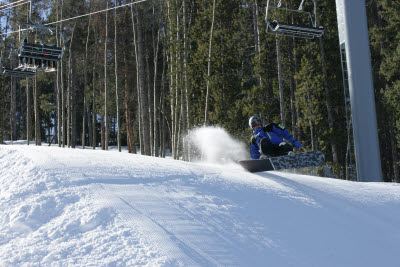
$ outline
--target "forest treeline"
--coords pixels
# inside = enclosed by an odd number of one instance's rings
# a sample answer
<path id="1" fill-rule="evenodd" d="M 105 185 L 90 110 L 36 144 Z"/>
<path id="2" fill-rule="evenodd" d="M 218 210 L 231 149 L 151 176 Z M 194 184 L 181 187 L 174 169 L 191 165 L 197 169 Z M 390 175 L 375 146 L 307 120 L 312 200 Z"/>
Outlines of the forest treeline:
<path id="1" fill-rule="evenodd" d="M 32 43 L 36 40 L 66 48 L 63 58 L 58 64 L 56 72 L 38 72 L 34 78 L 24 79 L 4 75 L 0 76 L 0 142 L 7 140 L 35 140 L 37 146 L 44 142 L 66 147 L 84 146 L 107 150 L 109 146 L 127 146 L 130 153 L 136 153 L 139 146 L 142 154 L 165 158 L 167 148 L 175 159 L 191 160 L 190 146 L 185 137 L 191 129 L 205 125 L 223 126 L 234 138 L 247 142 L 252 134 L 248 127 L 248 120 L 251 115 L 258 115 L 266 122 L 278 122 L 286 126 L 295 138 L 301 141 L 305 150 L 321 150 L 336 177 L 343 179 L 353 179 L 349 170 L 351 157 L 354 165 L 354 155 L 348 154 L 353 142 L 347 137 L 346 108 L 338 36 L 335 0 L 317 0 L 317 23 L 326 29 L 321 38 L 307 39 L 280 37 L 266 33 L 265 17 L 267 0 L 147 0 L 130 6 L 131 0 L 34 0 L 32 5 L 31 22 L 58 28 L 52 33 L 39 28 L 24 35 Z M 379 136 L 384 182 L 399 182 L 398 156 L 400 133 L 400 5 L 394 0 L 366 0 Z M 29 5 L 21 5 L 1 13 L 1 67 L 14 68 L 18 66 L 18 50 L 22 37 L 19 33 L 5 34 L 17 30 L 29 21 Z M 283 21 L 300 20 L 302 24 L 310 23 L 307 17 L 295 18 L 291 12 L 270 13 Z M 297 9 L 301 0 L 281 1 L 284 7 Z M 314 11 L 313 1 L 304 1 L 303 11 Z M 105 9 L 110 10 L 71 20 L 67 19 Z M 65 35 L 66 39 L 61 39 L 61 30 Z M 116 9 L 111 8 L 126 5 Z"/>

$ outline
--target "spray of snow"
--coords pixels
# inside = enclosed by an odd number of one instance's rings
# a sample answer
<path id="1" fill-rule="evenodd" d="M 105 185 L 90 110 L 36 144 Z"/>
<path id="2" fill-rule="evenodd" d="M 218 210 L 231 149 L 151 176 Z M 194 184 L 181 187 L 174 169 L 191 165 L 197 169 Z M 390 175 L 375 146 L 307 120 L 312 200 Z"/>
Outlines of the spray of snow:
<path id="1" fill-rule="evenodd" d="M 186 139 L 188 141 L 191 148 L 192 154 L 196 155 L 193 160 L 201 160 L 202 162 L 215 163 L 219 163 L 223 162 L 228 163 L 249 158 L 249 154 L 248 149 L 244 143 L 236 140 L 228 134 L 226 130 L 220 127 L 202 127 L 200 128 L 196 128 L 191 131 Z"/>

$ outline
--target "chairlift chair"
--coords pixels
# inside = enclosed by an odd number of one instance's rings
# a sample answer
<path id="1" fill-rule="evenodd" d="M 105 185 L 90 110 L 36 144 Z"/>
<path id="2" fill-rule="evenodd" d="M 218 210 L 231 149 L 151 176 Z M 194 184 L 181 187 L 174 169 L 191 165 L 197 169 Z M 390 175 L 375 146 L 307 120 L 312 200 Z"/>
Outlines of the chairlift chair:
<path id="1" fill-rule="evenodd" d="M 3 52 L 1 52 L 0 55 L 0 70 L 1 74 L 2 74 L 18 78 L 30 78 L 35 76 L 35 72 L 25 70 L 15 69 L 8 68 L 2 67 L 2 56 Z M 10 51 L 10 55 L 12 54 Z"/>
<path id="2" fill-rule="evenodd" d="M 38 44 L 33 44 L 25 42 L 23 42 L 21 46 L 20 53 L 19 57 L 37 59 L 55 61 L 60 61 L 62 57 L 62 48 L 57 47 L 54 45 L 55 46 L 50 46 Z"/>
<path id="3" fill-rule="evenodd" d="M 316 23 L 317 19 L 317 13 L 315 5 L 315 0 L 313 0 L 314 6 L 314 21 L 310 12 L 304 11 L 302 9 L 303 4 L 304 0 L 301 3 L 298 9 L 293 9 L 285 8 L 281 7 L 281 2 L 280 0 L 277 6 L 270 6 L 270 0 L 268 0 L 266 10 L 267 33 L 278 35 L 294 37 L 299 38 L 312 39 L 315 37 L 321 37 L 324 32 L 324 28 L 321 26 L 317 27 Z M 269 9 L 276 9 L 285 11 L 294 14 L 292 13 L 296 12 L 304 16 L 309 17 L 310 23 L 309 25 L 300 25 L 296 24 L 284 23 L 276 20 L 270 21 L 268 14 Z"/>
<path id="4" fill-rule="evenodd" d="M 56 66 L 57 62 L 61 60 L 63 56 L 65 49 L 64 45 L 62 48 L 55 45 L 47 45 L 39 43 L 29 43 L 24 33 L 22 40 L 24 40 L 20 42 L 19 59 L 20 57 L 20 65 L 17 69 L 30 69 L 35 71 L 40 70 L 47 72 L 51 72 L 56 70 Z M 56 29 L 52 28 L 41 25 L 31 24 L 23 24 L 31 30 L 36 29 L 49 30 L 52 34 Z M 60 32 L 61 36 L 64 44 L 64 33 Z"/>
<path id="5" fill-rule="evenodd" d="M 16 68 L 14 69 L 10 68 L 2 67 L 2 58 L 0 55 L 0 70 L 1 74 L 10 76 L 18 78 L 29 78 L 34 77 L 36 73 L 32 71 L 30 71 L 26 69 L 22 69 Z"/>

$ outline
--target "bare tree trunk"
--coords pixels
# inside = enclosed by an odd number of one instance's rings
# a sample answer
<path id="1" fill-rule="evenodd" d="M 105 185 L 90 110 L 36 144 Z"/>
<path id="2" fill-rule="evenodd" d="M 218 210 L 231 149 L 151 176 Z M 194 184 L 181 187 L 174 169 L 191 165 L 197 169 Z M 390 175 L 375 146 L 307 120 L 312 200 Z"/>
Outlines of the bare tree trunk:
<path id="1" fill-rule="evenodd" d="M 169 83 L 170 99 L 171 119 L 171 128 L 169 133 L 170 139 L 170 144 L 171 152 L 174 153 L 175 151 L 175 140 L 174 135 L 175 137 L 175 132 L 176 116 L 175 117 L 176 110 L 175 106 L 176 102 L 175 99 L 175 95 L 174 78 L 173 74 L 174 70 L 174 62 L 172 54 L 173 55 L 174 54 L 173 49 L 171 44 L 171 49 L 170 53 L 167 57 L 168 64 L 170 68 L 170 76 Z"/>
<path id="2" fill-rule="evenodd" d="M 12 85 L 13 97 L 12 95 L 13 101 L 13 118 L 13 124 L 14 134 L 13 138 L 14 140 L 18 140 L 17 125 L 17 84 L 19 80 L 19 79 L 14 78 L 13 81 Z"/>
<path id="3" fill-rule="evenodd" d="M 58 146 L 61 147 L 62 145 L 62 102 L 61 98 L 62 96 L 61 92 L 60 79 L 60 63 L 57 64 L 56 76 L 57 96 L 57 136 Z"/>
<path id="4" fill-rule="evenodd" d="M 260 34 L 258 22 L 258 18 L 259 14 L 258 9 L 258 0 L 254 0 L 253 3 L 253 19 L 255 43 L 255 56 L 258 56 L 260 53 Z M 257 84 L 261 89 L 262 83 L 261 74 L 257 78 Z M 260 65 L 260 58 L 258 58 L 258 62 Z"/>
<path id="5" fill-rule="evenodd" d="M 91 16 L 89 16 L 88 26 L 87 30 L 87 34 L 85 50 L 85 54 L 84 73 L 84 98 L 83 119 L 82 131 L 83 129 L 82 137 L 82 148 L 85 149 L 86 129 L 86 118 L 85 113 L 87 110 L 88 122 L 90 125 L 91 123 L 89 111 L 89 106 L 87 100 L 86 93 L 87 95 L 87 84 L 88 80 L 87 76 L 88 58 L 88 46 L 90 34 L 90 30 Z M 89 136 L 91 135 L 90 128 L 89 126 Z"/>
<path id="6" fill-rule="evenodd" d="M 11 80 L 10 89 L 11 92 L 10 95 L 10 136 L 11 144 L 13 144 L 13 142 L 16 138 L 16 87 L 16 83 L 15 79 L 11 76 Z"/>
<path id="7" fill-rule="evenodd" d="M 184 79 L 185 85 L 186 107 L 186 130 L 185 134 L 187 134 L 187 132 L 190 128 L 191 126 L 190 113 L 190 101 L 189 90 L 188 69 L 188 30 L 187 13 L 187 9 L 186 0 L 183 0 L 183 13 L 184 35 Z M 189 161 L 191 160 L 190 153 L 190 142 L 186 142 L 185 149 L 186 147 L 187 160 Z"/>
<path id="8" fill-rule="evenodd" d="M 71 134 L 70 136 L 71 130 L 71 102 L 70 104 L 71 96 L 70 90 L 71 88 L 71 57 L 70 55 L 69 61 L 67 81 L 66 103 L 67 115 L 67 123 L 66 127 L 67 135 L 67 145 L 69 149 L 71 145 Z"/>
<path id="9" fill-rule="evenodd" d="M 326 67 L 325 56 L 324 48 L 322 38 L 320 38 L 319 42 L 320 46 L 321 58 L 322 67 L 324 78 L 323 80 L 325 89 L 326 105 L 327 110 L 328 120 L 329 129 L 334 129 L 333 111 L 331 103 L 330 92 L 329 86 L 327 81 L 328 75 Z M 331 145 L 332 153 L 334 162 L 337 163 L 339 162 L 338 159 L 337 145 L 336 141 L 332 138 Z"/>
<path id="10" fill-rule="evenodd" d="M 280 109 L 282 125 L 286 126 L 285 118 L 285 114 L 284 95 L 283 78 L 283 74 L 281 60 L 281 55 L 280 40 L 278 36 L 276 39 L 277 63 L 278 65 L 278 80 L 280 96 Z"/>
<path id="11" fill-rule="evenodd" d="M 180 131 L 180 136 L 179 134 L 178 140 L 183 140 L 187 131 L 186 124 L 187 118 L 186 120 L 185 103 L 185 93 L 184 88 L 185 87 L 181 86 L 181 122 L 180 126 L 182 127 Z M 182 150 L 183 156 L 183 160 L 188 161 L 187 151 L 188 152 L 186 145 L 186 142 L 183 142 L 183 152 Z M 183 136 L 182 138 L 180 137 Z"/>
<path id="12" fill-rule="evenodd" d="M 175 104 L 174 84 L 173 68 L 173 64 L 174 65 L 172 57 L 173 51 L 172 44 L 170 53 L 167 58 L 170 71 L 169 69 L 170 75 L 169 83 L 170 99 L 171 119 L 171 127 L 170 136 L 171 150 L 172 154 L 175 150 L 175 138 L 174 140 L 175 131 L 174 133 L 175 128 L 174 126 L 176 122 L 175 117 L 175 111 L 176 113 Z"/>
<path id="13" fill-rule="evenodd" d="M 0 144 L 4 144 L 4 128 L 5 130 L 4 123 L 4 118 L 3 109 L 3 105 L 0 105 Z M 4 103 L 3 97 L 0 93 L 0 103 Z"/>
<path id="14" fill-rule="evenodd" d="M 35 141 L 37 146 L 41 146 L 40 122 L 39 105 L 39 94 L 37 84 L 37 77 L 35 74 L 34 81 L 34 106 L 35 124 Z"/>
<path id="15" fill-rule="evenodd" d="M 10 98 L 9 121 L 10 133 L 9 131 L 10 136 L 9 137 L 11 141 L 11 143 L 12 145 L 14 140 L 15 134 L 15 125 L 16 118 L 15 109 L 16 105 L 15 100 L 15 95 L 13 83 L 14 81 L 13 77 L 11 75 L 10 80 Z M 5 32 L 8 32 L 9 22 L 10 20 L 8 16 L 7 15 L 6 22 Z M 7 45 L 6 41 L 4 41 L 4 45 Z"/>
<path id="16" fill-rule="evenodd" d="M 61 99 L 62 127 L 62 147 L 64 148 L 66 144 L 66 137 L 67 133 L 66 124 L 66 105 L 65 100 L 66 102 L 65 96 L 66 92 L 65 91 L 64 85 L 63 66 L 63 59 L 61 59 L 59 63 L 56 65 L 60 65 L 60 75 L 61 95 Z M 63 14 L 64 0 L 61 0 L 61 21 L 63 18 Z M 60 24 L 60 30 L 62 30 L 62 21 Z M 60 38 L 60 45 L 61 43 L 61 36 Z"/>
<path id="17" fill-rule="evenodd" d="M 295 86 L 293 77 L 294 73 L 292 72 L 290 75 L 290 101 L 291 119 L 291 123 L 292 135 L 295 139 L 297 137 L 296 132 L 297 134 L 296 127 L 296 117 L 295 98 Z"/>
<path id="18" fill-rule="evenodd" d="M 31 136 L 31 102 L 29 86 L 29 80 L 30 79 L 26 78 L 26 90 L 27 105 L 26 107 L 27 109 L 26 113 L 27 113 L 26 117 L 27 123 L 26 122 L 27 132 L 27 142 L 28 146 L 30 144 Z"/>
<path id="19" fill-rule="evenodd" d="M 138 111 L 138 116 L 139 124 L 138 122 L 139 128 L 139 142 L 141 153 L 142 154 L 144 153 L 143 146 L 142 122 L 141 107 L 141 90 L 139 72 L 139 66 L 138 51 L 136 37 L 135 23 L 133 9 L 133 5 L 131 5 L 131 11 L 132 27 L 134 46 L 135 53 L 136 71 L 137 91 Z"/>
<path id="20" fill-rule="evenodd" d="M 125 70 L 124 74 L 125 78 L 125 96 L 124 100 L 125 110 L 125 115 L 126 125 L 127 137 L 128 153 L 132 153 L 136 154 L 137 153 L 136 148 L 134 131 L 133 130 L 132 119 L 132 115 L 130 107 L 132 99 L 131 98 L 131 90 L 130 92 L 131 84 L 131 76 L 127 74 L 130 73 L 129 68 L 128 53 L 128 49 L 127 40 L 125 40 L 124 45 L 125 46 L 124 53 L 124 62 Z M 125 36 L 129 36 L 128 31 L 127 31 Z M 128 25 L 128 20 L 126 17 L 126 22 Z"/>
<path id="21" fill-rule="evenodd" d="M 161 157 L 165 157 L 165 130 L 166 132 L 165 125 L 165 110 L 164 106 L 165 100 L 164 102 L 165 88 L 165 79 L 166 73 L 165 75 L 166 67 L 166 60 L 165 51 L 164 49 L 163 58 L 162 76 L 161 81 L 161 92 L 160 97 L 158 100 L 159 109 L 158 110 L 158 115 L 160 122 L 160 135 L 159 133 L 160 139 L 160 151 Z"/>
<path id="22" fill-rule="evenodd" d="M 96 122 L 96 115 L 97 117 L 95 106 L 96 101 L 95 100 L 95 68 L 93 65 L 93 90 L 92 115 L 92 148 L 95 149 L 96 149 L 97 143 L 97 139 Z M 95 62 L 94 65 L 96 64 Z"/>
<path id="23" fill-rule="evenodd" d="M 213 6 L 212 21 L 210 33 L 209 46 L 208 61 L 207 80 L 206 90 L 205 109 L 205 118 L 204 123 L 205 125 L 209 124 L 209 118 L 208 114 L 209 104 L 209 94 L 210 88 L 211 70 L 211 66 L 212 50 L 212 46 L 214 27 L 215 18 L 216 0 L 213 0 Z"/>
<path id="24" fill-rule="evenodd" d="M 101 122 L 100 120 L 101 127 L 100 125 L 101 129 L 101 135 L 100 133 L 101 137 L 101 149 L 104 150 L 105 150 L 105 135 L 104 118 L 104 111 L 100 111 L 102 112 L 101 117 Z M 101 106 L 102 108 L 104 104 L 102 104 Z"/>
<path id="25" fill-rule="evenodd" d="M 108 31 L 108 12 L 106 12 L 105 31 L 106 31 L 105 35 L 104 56 L 104 107 L 105 133 L 105 150 L 108 150 L 109 138 L 109 131 L 108 110 L 108 98 L 107 77 L 107 51 Z M 108 0 L 107 2 L 107 10 L 108 8 Z"/>
<path id="26" fill-rule="evenodd" d="M 145 85 L 145 67 L 143 58 L 144 48 L 144 41 L 142 31 L 141 10 L 139 6 L 138 11 L 138 18 L 137 22 L 138 32 L 137 36 L 138 38 L 138 50 L 137 48 L 138 56 L 138 60 L 139 68 L 138 66 L 139 75 L 139 79 L 141 99 L 141 113 L 142 121 L 143 143 L 143 147 L 142 154 L 151 156 L 151 151 L 149 131 L 149 112 L 148 93 L 148 89 Z"/>
<path id="27" fill-rule="evenodd" d="M 153 81 L 154 95 L 153 101 L 154 99 L 153 107 L 154 105 L 154 112 L 153 110 L 154 116 L 153 122 L 154 126 L 154 134 L 153 139 L 154 137 L 153 150 L 153 155 L 156 157 L 160 156 L 159 155 L 159 126 L 158 128 L 159 122 L 158 124 L 159 118 L 159 88 L 157 84 L 157 80 L 158 60 L 158 53 L 159 47 L 160 33 L 158 29 L 157 32 L 157 39 L 154 51 L 154 77 Z M 154 47 L 154 43 L 153 41 L 153 45 Z"/>
<path id="28" fill-rule="evenodd" d="M 99 87 L 100 103 L 101 121 L 100 120 L 101 128 L 101 146 L 102 150 L 105 150 L 105 124 L 104 101 L 103 89 L 100 85 Z"/>
<path id="29" fill-rule="evenodd" d="M 179 66 L 180 58 L 180 47 L 179 22 L 180 20 L 179 15 L 179 11 L 177 11 L 176 16 L 176 34 L 175 67 L 175 99 L 174 97 L 175 102 L 174 107 L 175 107 L 174 116 L 174 122 L 175 120 L 174 129 L 174 135 L 173 133 L 174 144 L 173 155 L 174 159 L 179 159 L 179 140 L 180 120 L 181 120 L 179 104 L 179 87 L 181 87 L 181 85 L 179 77 L 180 70 Z"/>
<path id="30" fill-rule="evenodd" d="M 293 39 L 293 59 L 294 67 L 293 72 L 296 73 L 297 73 L 297 64 L 296 45 L 296 41 L 294 37 Z M 302 138 L 302 133 L 300 127 L 296 123 L 294 128 L 292 129 L 294 133 L 294 137 L 299 140 L 303 139 Z M 295 117 L 295 121 L 298 122 L 301 114 L 300 113 L 300 107 L 295 105 L 295 114 L 293 114 Z M 296 78 L 293 75 L 293 82 L 294 92 L 298 86 L 297 82 L 298 82 Z"/>
<path id="31" fill-rule="evenodd" d="M 169 54 L 167 57 L 167 59 L 169 67 L 170 79 L 169 78 L 170 97 L 171 119 L 171 130 L 170 135 L 171 151 L 174 155 L 175 151 L 176 141 L 175 136 L 175 132 L 176 126 L 175 128 L 176 120 L 176 107 L 175 109 L 176 102 L 175 97 L 174 74 L 174 62 L 175 64 L 173 57 L 175 53 L 174 48 L 176 48 L 177 47 L 172 44 L 174 43 L 173 38 L 173 28 L 172 11 L 170 7 L 170 1 L 167 1 L 168 14 L 169 26 L 169 42 L 170 40 L 169 49 Z"/>
<path id="32" fill-rule="evenodd" d="M 162 130 L 160 136 L 161 134 L 161 157 L 165 158 L 166 154 L 166 126 L 165 107 L 165 101 L 161 101 L 161 120 Z M 163 85 L 162 89 L 161 98 L 162 100 L 166 94 L 165 91 L 165 87 Z"/>
<path id="33" fill-rule="evenodd" d="M 73 74 L 73 58 L 72 45 L 76 26 L 76 22 L 73 28 L 70 42 L 69 51 L 70 55 L 69 60 L 69 70 L 67 92 L 67 127 L 66 125 L 67 131 L 67 143 L 68 147 L 71 147 L 71 122 L 72 118 L 71 115 L 72 115 L 71 111 L 72 105 L 71 101 L 71 97 L 73 93 L 71 91 L 73 90 L 72 86 Z"/>
<path id="34" fill-rule="evenodd" d="M 70 106 L 71 126 L 71 147 L 74 148 L 76 147 L 77 136 L 76 117 L 76 96 L 75 75 L 75 56 L 74 52 L 70 51 L 71 55 L 70 78 Z M 71 45 L 72 43 L 72 38 L 71 40 Z"/>
<path id="35" fill-rule="evenodd" d="M 162 124 L 161 141 L 161 157 L 165 158 L 166 156 L 166 139 L 167 135 L 166 126 L 166 119 L 164 115 L 162 115 Z M 161 105 L 162 113 L 166 112 L 165 111 L 165 102 L 163 101 Z M 165 95 L 165 91 L 164 93 L 161 95 Z"/>
<path id="36" fill-rule="evenodd" d="M 150 64 L 149 60 L 151 53 L 150 49 L 147 45 L 145 50 L 146 56 L 146 77 L 148 92 L 149 114 L 149 127 L 150 149 L 151 153 L 154 157 L 154 133 L 155 135 L 154 128 L 154 88 L 155 84 L 156 83 L 150 84 L 156 80 L 156 76 L 157 66 L 155 65 L 153 66 L 154 70 L 154 75 L 152 80 L 151 77 Z M 154 26 L 153 24 L 152 27 L 152 38 L 151 38 L 153 50 L 152 52 L 153 56 L 153 65 L 154 63 L 155 51 Z M 155 13 L 154 4 L 153 7 L 153 20 L 155 20 Z M 143 40 L 146 41 L 146 38 Z"/>
<path id="37" fill-rule="evenodd" d="M 93 140 L 92 145 L 93 149 L 95 149 L 97 145 L 97 141 L 96 120 L 97 122 L 96 116 L 97 118 L 96 109 L 96 96 L 95 92 L 96 78 L 96 73 L 97 53 L 97 37 L 96 26 L 94 26 L 94 35 L 95 41 L 94 50 L 95 52 L 93 66 L 93 92 L 92 115 L 92 126 L 93 134 L 92 132 Z"/>
<path id="38" fill-rule="evenodd" d="M 329 86 L 327 81 L 328 75 L 326 65 L 324 46 L 322 36 L 319 40 L 320 51 L 321 57 L 322 69 L 324 77 L 323 81 L 325 90 L 326 106 L 327 110 L 328 120 L 329 129 L 334 129 L 333 111 L 331 103 L 330 92 Z M 337 145 L 336 140 L 332 137 L 331 145 L 333 160 L 336 164 L 337 163 L 339 162 L 338 158 Z M 318 0 L 314 0 L 315 6 L 316 9 L 318 5 Z M 316 23 L 316 27 L 319 27 L 319 24 L 317 20 Z"/>
<path id="39" fill-rule="evenodd" d="M 120 118 L 119 101 L 118 82 L 118 67 L 117 62 L 118 64 L 117 55 L 117 37 L 118 39 L 117 32 L 117 16 L 116 9 L 114 9 L 114 30 L 115 34 L 114 43 L 114 47 L 115 67 L 115 75 L 116 99 L 116 103 L 117 131 L 117 137 L 118 151 L 121 152 L 121 143 Z M 115 5 L 117 5 L 116 1 L 115 0 Z"/>
<path id="40" fill-rule="evenodd" d="M 88 114 L 86 112 L 87 103 L 86 96 L 86 90 L 83 91 L 85 91 L 84 94 L 83 112 L 82 125 L 82 148 L 85 149 L 86 133 L 86 117 Z M 88 121 L 90 121 L 89 119 Z M 86 84 L 85 85 L 86 87 Z"/>
<path id="41" fill-rule="evenodd" d="M 61 98 L 60 77 L 60 66 L 59 68 L 60 63 L 57 63 L 56 75 L 57 105 L 57 136 L 58 146 L 61 147 L 62 138 L 61 140 L 62 134 L 61 130 L 62 128 L 62 123 L 61 112 L 62 114 Z M 59 18 L 59 1 L 57 0 L 56 3 L 56 19 L 58 22 Z M 56 37 L 57 35 L 56 41 L 57 47 L 60 47 L 60 41 L 61 41 L 58 37 L 58 24 L 56 27 Z"/>
<path id="42" fill-rule="evenodd" d="M 149 62 L 150 52 L 148 48 L 146 48 L 145 51 L 146 54 L 145 59 L 146 82 L 146 83 L 148 90 L 147 89 L 148 95 L 147 93 L 149 108 L 149 115 L 148 119 L 149 125 L 149 132 L 148 132 L 150 144 L 150 154 L 153 155 L 153 151 L 152 147 L 154 143 L 154 139 L 153 134 L 154 134 L 153 121 L 154 116 L 153 113 L 154 109 L 153 104 L 153 98 L 152 100 L 153 94 L 153 88 L 151 85 L 151 81 L 150 66 Z"/>
<path id="43" fill-rule="evenodd" d="M 100 120 L 101 128 L 101 146 L 102 150 L 105 150 L 105 124 L 104 107 L 104 101 L 103 97 L 104 97 L 102 93 L 102 88 L 101 86 L 99 87 L 100 103 L 101 121 Z"/>
<path id="44" fill-rule="evenodd" d="M 345 179 L 348 180 L 349 180 L 353 177 L 350 177 L 350 168 L 352 168 L 352 165 L 350 163 L 350 158 L 351 156 L 350 151 L 350 147 L 351 145 L 349 141 L 348 140 L 347 145 L 345 160 Z"/>
<path id="45" fill-rule="evenodd" d="M 180 115 L 181 121 L 179 125 L 180 127 L 178 138 L 178 142 L 182 143 L 182 148 L 183 150 L 181 154 L 183 155 L 183 160 L 187 161 L 187 153 L 186 142 L 182 142 L 185 141 L 183 140 L 187 130 L 186 125 L 187 120 L 186 115 L 185 101 L 186 97 L 185 98 L 186 85 L 184 85 L 184 81 L 182 78 L 182 69 L 183 71 L 182 65 L 182 61 L 181 50 L 183 49 L 179 49 L 179 53 L 178 57 L 179 61 L 179 67 L 180 71 L 176 73 L 179 73 L 180 81 L 180 89 L 181 87 L 180 94 Z M 178 43 L 181 44 L 180 35 L 178 35 Z M 185 54 L 183 57 L 184 61 L 185 59 Z M 185 26 L 183 26 L 184 31 L 185 31 Z M 185 33 L 184 32 L 184 37 L 185 37 Z"/>
<path id="46" fill-rule="evenodd" d="M 295 42 L 295 38 L 293 37 L 292 41 L 292 45 L 290 48 L 289 56 L 290 60 L 290 72 L 291 70 L 290 77 L 290 100 L 292 127 L 292 137 L 297 138 L 296 120 L 297 118 L 295 103 L 295 97 L 296 85 L 294 75 L 295 77 L 296 71 L 296 65 Z"/>
<path id="47" fill-rule="evenodd" d="M 86 99 L 86 112 L 88 124 L 88 130 L 89 142 L 88 144 L 89 146 L 93 144 L 93 127 L 91 113 L 90 109 L 90 105 L 88 101 Z"/>
<path id="48" fill-rule="evenodd" d="M 310 104 L 311 104 L 311 100 L 310 95 L 308 91 L 309 89 L 307 85 L 307 100 L 306 98 L 308 112 L 309 122 L 310 131 L 311 141 L 311 150 L 315 150 L 314 133 L 313 123 L 313 119 L 312 110 Z"/>
<path id="49" fill-rule="evenodd" d="M 125 78 L 125 96 L 124 100 L 125 110 L 125 115 L 126 125 L 127 137 L 128 153 L 132 153 L 136 154 L 136 149 L 134 135 L 133 128 L 131 120 L 132 117 L 130 109 L 131 96 L 130 93 L 130 84 L 128 74 L 128 68 L 129 68 L 127 56 L 127 49 L 124 49 L 124 56 L 125 74 L 124 72 Z"/>
<path id="50" fill-rule="evenodd" d="M 65 89 L 64 85 L 63 66 L 63 60 L 61 59 L 59 63 L 60 65 L 60 75 L 61 95 L 62 100 L 61 98 L 62 105 L 61 103 L 62 115 L 62 147 L 64 148 L 66 144 L 67 133 L 67 129 L 66 106 L 67 102 Z"/>
<path id="51" fill-rule="evenodd" d="M 399 183 L 400 183 L 399 169 L 398 160 L 398 149 L 394 127 L 390 127 L 391 144 L 392 160 L 393 170 L 394 182 Z"/>

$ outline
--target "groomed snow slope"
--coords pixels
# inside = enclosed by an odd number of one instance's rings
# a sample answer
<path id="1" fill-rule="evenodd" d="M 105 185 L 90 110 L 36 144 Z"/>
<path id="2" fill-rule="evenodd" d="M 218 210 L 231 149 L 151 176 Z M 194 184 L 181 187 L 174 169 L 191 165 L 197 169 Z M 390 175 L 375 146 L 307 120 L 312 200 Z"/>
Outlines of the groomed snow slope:
<path id="1" fill-rule="evenodd" d="M 40 265 L 81 266 L 271 266 L 399 266 L 400 228 L 400 188 L 398 184 L 371 183 L 361 183 L 275 172 L 252 174 L 246 172 L 236 165 L 206 165 L 107 151 L 12 145 L 1 145 L 0 150 L 0 266 L 36 266 Z"/>

